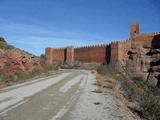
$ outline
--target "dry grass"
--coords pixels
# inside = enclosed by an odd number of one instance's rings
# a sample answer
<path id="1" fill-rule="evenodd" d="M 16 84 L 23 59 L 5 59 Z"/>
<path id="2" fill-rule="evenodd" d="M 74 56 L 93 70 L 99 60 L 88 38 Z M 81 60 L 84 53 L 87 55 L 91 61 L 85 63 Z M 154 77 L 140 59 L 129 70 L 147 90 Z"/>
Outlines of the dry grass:
<path id="1" fill-rule="evenodd" d="M 123 94 L 129 101 L 134 103 L 135 102 L 139 103 L 140 110 L 138 111 L 135 109 L 131 109 L 135 112 L 136 112 L 142 117 L 148 120 L 160 120 L 160 90 L 158 88 L 154 87 L 154 88 L 150 86 L 142 80 L 141 80 L 138 78 L 134 78 L 130 80 L 123 80 L 121 86 L 123 90 Z"/>
<path id="2" fill-rule="evenodd" d="M 107 76 L 106 75 L 102 75 L 98 74 L 96 80 L 97 85 L 102 86 L 104 88 L 106 88 L 113 89 L 113 88 L 115 85 L 115 80 L 114 79 Z"/>
<path id="3" fill-rule="evenodd" d="M 56 66 L 48 66 L 47 68 L 43 69 L 34 69 L 32 72 L 28 73 L 23 72 L 9 73 L 0 73 L 0 88 L 7 87 L 5 86 L 10 86 L 15 84 L 24 82 L 32 79 L 33 78 L 38 78 L 50 75 L 52 74 L 52 71 L 54 71 L 58 70 L 58 67 Z"/>
<path id="4" fill-rule="evenodd" d="M 119 93 L 119 96 L 121 93 L 121 96 L 117 98 L 128 107 L 127 106 L 133 111 L 139 114 L 139 116 L 145 119 L 150 120 L 160 120 L 160 89 L 158 88 L 149 86 L 146 82 L 143 81 L 143 78 L 136 75 L 135 77 L 132 77 L 127 74 L 124 75 L 120 74 L 116 74 L 114 70 L 114 68 L 104 66 L 100 66 L 97 70 L 97 71 L 100 75 L 97 76 L 97 84 L 101 86 L 104 86 L 108 88 L 113 88 L 115 85 L 115 89 L 118 83 L 120 87 L 117 89 Z M 119 81 L 115 81 L 113 78 L 117 79 Z M 114 74 L 110 72 L 114 72 L 115 74 Z M 133 73 L 132 74 L 133 76 Z M 126 109 L 127 111 L 127 108 Z"/>

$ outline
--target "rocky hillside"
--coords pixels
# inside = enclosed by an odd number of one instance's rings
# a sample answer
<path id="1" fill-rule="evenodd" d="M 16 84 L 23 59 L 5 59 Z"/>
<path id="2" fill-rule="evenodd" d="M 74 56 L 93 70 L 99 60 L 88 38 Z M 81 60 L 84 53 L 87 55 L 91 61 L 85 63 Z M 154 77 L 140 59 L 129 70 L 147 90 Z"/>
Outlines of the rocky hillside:
<path id="1" fill-rule="evenodd" d="M 154 86 L 160 87 L 160 82 L 159 84 L 160 80 L 160 49 L 156 48 L 148 48 L 141 46 L 137 46 L 139 47 L 133 48 L 127 53 L 131 56 L 129 56 L 129 60 L 127 65 L 127 69 L 129 69 L 130 73 L 141 76 L 143 80 L 149 84 L 149 85 Z"/>
<path id="2" fill-rule="evenodd" d="M 41 66 L 39 58 L 34 57 L 33 55 L 24 51 L 14 47 L 15 46 L 8 45 L 4 38 L 0 37 L 0 72 L 3 73 L 7 73 L 24 72 L 30 72 L 34 69 L 36 68 L 37 69 L 41 69 Z"/>

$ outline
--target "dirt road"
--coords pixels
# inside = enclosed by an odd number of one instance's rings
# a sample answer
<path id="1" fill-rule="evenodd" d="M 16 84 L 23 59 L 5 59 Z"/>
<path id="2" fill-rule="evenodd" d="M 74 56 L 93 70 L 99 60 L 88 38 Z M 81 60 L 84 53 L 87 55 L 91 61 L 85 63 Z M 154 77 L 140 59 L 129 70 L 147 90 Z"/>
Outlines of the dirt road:
<path id="1" fill-rule="evenodd" d="M 43 80 L 36 80 L 17 85 L 0 90 L 0 120 L 118 120 L 123 119 L 123 114 L 119 108 L 115 106 L 115 99 L 116 99 L 112 93 L 112 90 L 108 90 L 104 93 L 99 94 L 92 92 L 98 87 L 94 85 L 95 81 L 95 75 L 88 71 L 82 70 L 74 70 L 50 77 Z"/>

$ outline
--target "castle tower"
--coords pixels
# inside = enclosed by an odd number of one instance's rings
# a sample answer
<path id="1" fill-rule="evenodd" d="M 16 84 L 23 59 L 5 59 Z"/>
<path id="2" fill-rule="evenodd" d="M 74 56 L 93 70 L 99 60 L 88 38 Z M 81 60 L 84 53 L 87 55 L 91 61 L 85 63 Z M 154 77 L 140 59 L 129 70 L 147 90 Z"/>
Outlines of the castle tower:
<path id="1" fill-rule="evenodd" d="M 71 63 L 74 61 L 74 47 L 72 46 L 68 46 L 66 49 L 66 61 L 64 62 Z"/>
<path id="2" fill-rule="evenodd" d="M 52 64 L 52 59 L 53 49 L 51 48 L 46 48 L 45 51 L 46 63 L 50 65 Z"/>
<path id="3" fill-rule="evenodd" d="M 139 24 L 131 24 L 130 27 L 130 35 L 131 39 L 132 39 L 138 35 L 140 31 Z"/>

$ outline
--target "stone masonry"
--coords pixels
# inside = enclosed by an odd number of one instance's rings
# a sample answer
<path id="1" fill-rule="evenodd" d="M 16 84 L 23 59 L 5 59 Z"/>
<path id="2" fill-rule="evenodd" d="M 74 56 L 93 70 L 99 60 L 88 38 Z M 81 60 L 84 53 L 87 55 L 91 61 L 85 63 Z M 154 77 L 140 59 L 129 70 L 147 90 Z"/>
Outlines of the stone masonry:
<path id="1" fill-rule="evenodd" d="M 46 48 L 45 55 L 46 55 L 47 63 L 48 64 L 55 64 L 67 62 L 67 63 L 71 63 L 75 61 L 81 62 L 84 63 L 101 63 L 99 64 L 109 63 L 112 61 L 127 61 L 129 57 L 128 52 L 131 48 L 135 48 L 140 46 L 148 48 L 159 48 L 160 46 L 160 33 L 140 33 L 140 29 L 139 24 L 131 24 L 130 27 L 130 38 L 126 40 L 118 42 L 111 42 L 110 44 L 106 45 L 107 44 L 102 45 L 84 46 L 86 47 L 74 48 L 72 45 L 71 47 L 55 49 L 56 48 Z"/>

